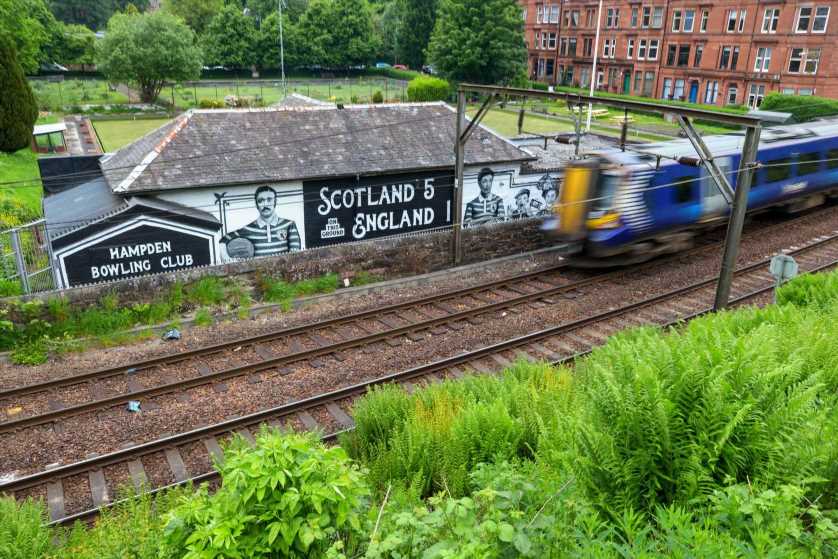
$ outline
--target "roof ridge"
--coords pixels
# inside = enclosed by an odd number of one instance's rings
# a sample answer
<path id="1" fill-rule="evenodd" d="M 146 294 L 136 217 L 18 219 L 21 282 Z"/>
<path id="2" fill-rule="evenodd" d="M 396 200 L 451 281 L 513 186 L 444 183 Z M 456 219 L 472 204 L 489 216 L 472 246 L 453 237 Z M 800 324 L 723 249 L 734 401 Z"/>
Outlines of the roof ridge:
<path id="1" fill-rule="evenodd" d="M 162 140 L 158 142 L 146 156 L 142 159 L 140 163 L 133 168 L 126 178 L 121 181 L 114 190 L 114 192 L 125 192 L 130 186 L 160 154 L 171 142 L 181 130 L 186 127 L 194 111 L 191 110 L 178 117 L 172 130 L 170 130 Z"/>

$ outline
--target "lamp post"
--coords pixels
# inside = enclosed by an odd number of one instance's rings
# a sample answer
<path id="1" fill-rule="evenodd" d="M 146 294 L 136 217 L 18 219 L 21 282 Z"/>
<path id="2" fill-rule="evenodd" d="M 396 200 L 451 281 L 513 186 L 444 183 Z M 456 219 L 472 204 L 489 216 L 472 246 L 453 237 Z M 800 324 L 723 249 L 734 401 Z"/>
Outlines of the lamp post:
<path id="1" fill-rule="evenodd" d="M 284 65 L 284 48 L 283 33 L 282 10 L 284 0 L 277 0 L 279 21 L 279 32 L 280 54 L 281 78 L 281 82 L 284 96 L 287 97 L 287 86 Z"/>

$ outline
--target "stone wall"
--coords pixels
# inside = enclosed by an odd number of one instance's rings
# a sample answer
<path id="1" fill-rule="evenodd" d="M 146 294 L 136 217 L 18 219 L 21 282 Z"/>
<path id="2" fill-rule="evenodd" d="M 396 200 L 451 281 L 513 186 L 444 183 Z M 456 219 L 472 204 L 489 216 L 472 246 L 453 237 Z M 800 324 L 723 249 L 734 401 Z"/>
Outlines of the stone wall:
<path id="1" fill-rule="evenodd" d="M 130 294 L 131 300 L 137 302 L 149 300 L 175 282 L 189 283 L 207 275 L 231 276 L 253 274 L 258 272 L 292 281 L 316 276 L 335 271 L 343 277 L 362 271 L 373 272 L 388 279 L 426 273 L 443 269 L 451 266 L 452 231 L 447 230 L 324 247 L 277 256 L 184 270 L 68 289 L 59 293 L 73 304 L 95 304 L 105 293 Z M 541 219 L 531 219 L 463 230 L 463 265 L 530 251 L 550 246 L 553 241 L 540 231 Z M 48 299 L 57 296 L 57 291 L 30 295 L 27 299 L 37 298 Z"/>

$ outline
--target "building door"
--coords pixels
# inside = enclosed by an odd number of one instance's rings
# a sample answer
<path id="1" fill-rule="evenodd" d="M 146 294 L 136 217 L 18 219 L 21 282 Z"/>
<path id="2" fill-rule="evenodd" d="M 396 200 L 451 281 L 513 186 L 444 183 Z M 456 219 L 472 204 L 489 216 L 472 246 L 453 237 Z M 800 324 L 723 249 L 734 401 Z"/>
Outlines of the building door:
<path id="1" fill-rule="evenodd" d="M 630 92 L 631 78 L 631 72 L 627 70 L 625 72 L 624 70 L 623 85 L 623 93 L 625 94 L 629 94 Z"/>
<path id="2" fill-rule="evenodd" d="M 697 102 L 698 93 L 699 89 L 699 85 L 698 81 L 692 81 L 690 86 L 689 97 L 689 102 L 693 103 Z"/>

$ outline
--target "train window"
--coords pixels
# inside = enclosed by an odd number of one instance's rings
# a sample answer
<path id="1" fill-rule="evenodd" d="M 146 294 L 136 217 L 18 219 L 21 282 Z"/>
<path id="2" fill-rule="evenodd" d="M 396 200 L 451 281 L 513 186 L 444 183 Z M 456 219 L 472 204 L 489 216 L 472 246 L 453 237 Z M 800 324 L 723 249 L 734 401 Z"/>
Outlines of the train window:
<path id="1" fill-rule="evenodd" d="M 672 182 L 674 187 L 675 203 L 681 204 L 689 202 L 693 199 L 693 192 L 694 178 L 690 176 L 683 176 L 673 180 Z"/>
<path id="2" fill-rule="evenodd" d="M 827 157 L 827 168 L 831 169 L 838 168 L 838 148 L 828 149 L 826 157 Z"/>
<path id="3" fill-rule="evenodd" d="M 821 155 L 817 152 L 811 152 L 809 153 L 801 153 L 798 158 L 798 176 L 816 173 L 820 171 L 820 165 Z"/>
<path id="4" fill-rule="evenodd" d="M 778 159 L 770 160 L 765 163 L 766 175 L 766 182 L 771 183 L 785 180 L 791 177 L 792 163 L 792 158 L 788 157 Z"/>

